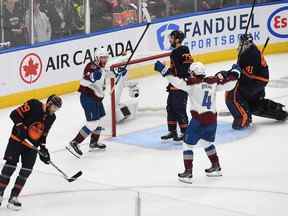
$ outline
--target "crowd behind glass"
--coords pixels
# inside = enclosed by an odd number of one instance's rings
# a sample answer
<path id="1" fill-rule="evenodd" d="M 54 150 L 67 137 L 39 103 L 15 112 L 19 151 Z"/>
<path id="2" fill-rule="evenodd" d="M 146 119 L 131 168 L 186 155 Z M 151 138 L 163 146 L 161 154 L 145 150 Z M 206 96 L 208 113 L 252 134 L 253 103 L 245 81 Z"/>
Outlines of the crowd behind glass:
<path id="1" fill-rule="evenodd" d="M 253 2 L 251 0 L 0 0 L 0 18 L 1 16 L 0 28 L 1 32 L 0 37 L 0 49 L 5 49 L 11 47 L 15 47 L 63 38 L 70 36 L 90 33 L 112 28 L 116 26 L 122 26 L 133 23 L 137 23 L 142 21 L 141 12 L 139 5 L 145 4 L 149 13 L 153 19 L 166 17 L 181 14 L 198 11 L 212 10 L 220 8 Z M 257 3 L 275 1 L 277 0 L 257 0 Z"/>

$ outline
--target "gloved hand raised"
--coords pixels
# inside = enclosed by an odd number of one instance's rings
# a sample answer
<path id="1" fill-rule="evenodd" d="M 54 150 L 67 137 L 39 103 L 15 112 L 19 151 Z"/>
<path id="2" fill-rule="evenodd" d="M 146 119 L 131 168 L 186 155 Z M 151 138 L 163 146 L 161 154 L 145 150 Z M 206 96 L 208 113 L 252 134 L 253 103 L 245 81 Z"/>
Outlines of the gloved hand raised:
<path id="1" fill-rule="evenodd" d="M 154 65 L 154 70 L 158 72 L 161 72 L 159 73 L 163 76 L 165 76 L 169 75 L 169 70 L 167 66 L 161 62 L 159 61 L 157 61 Z"/>
<path id="2" fill-rule="evenodd" d="M 116 77 L 120 77 L 118 76 L 124 77 L 127 73 L 128 72 L 126 68 L 122 67 L 119 67 L 115 72 Z"/>

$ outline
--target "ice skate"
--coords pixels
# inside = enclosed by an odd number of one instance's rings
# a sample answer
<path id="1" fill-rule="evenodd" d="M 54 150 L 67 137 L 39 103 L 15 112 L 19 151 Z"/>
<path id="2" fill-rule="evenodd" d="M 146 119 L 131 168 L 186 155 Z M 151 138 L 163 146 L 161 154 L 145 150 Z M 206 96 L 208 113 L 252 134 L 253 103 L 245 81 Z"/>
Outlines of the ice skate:
<path id="1" fill-rule="evenodd" d="M 97 151 L 104 151 L 106 149 L 106 145 L 102 143 L 90 143 L 89 146 L 89 150 L 90 152 Z"/>
<path id="2" fill-rule="evenodd" d="M 10 197 L 9 202 L 8 200 L 7 208 L 12 210 L 17 211 L 21 210 L 22 206 L 23 205 L 19 202 L 17 197 Z"/>
<path id="3" fill-rule="evenodd" d="M 178 137 L 177 132 L 169 132 L 168 134 L 161 136 L 161 140 L 162 142 L 166 142 L 172 140 L 176 141 L 174 140 L 178 139 Z"/>
<path id="4" fill-rule="evenodd" d="M 83 153 L 78 146 L 78 145 L 75 141 L 71 141 L 67 147 L 66 145 L 66 149 L 72 154 L 76 157 L 79 158 L 83 155 Z"/>
<path id="5" fill-rule="evenodd" d="M 207 176 L 210 177 L 217 177 L 222 176 L 221 169 L 219 165 L 212 165 L 210 168 L 206 169 L 205 170 Z"/>
<path id="6" fill-rule="evenodd" d="M 182 173 L 179 173 L 178 176 L 179 181 L 186 183 L 192 184 L 192 179 L 193 177 L 192 170 L 186 170 Z"/>

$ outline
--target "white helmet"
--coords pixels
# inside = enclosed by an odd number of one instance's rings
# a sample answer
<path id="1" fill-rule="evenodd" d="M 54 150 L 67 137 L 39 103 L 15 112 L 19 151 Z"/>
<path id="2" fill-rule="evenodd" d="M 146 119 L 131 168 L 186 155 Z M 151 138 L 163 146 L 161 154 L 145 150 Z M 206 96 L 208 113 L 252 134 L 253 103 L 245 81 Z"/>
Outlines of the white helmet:
<path id="1" fill-rule="evenodd" d="M 195 62 L 191 64 L 190 67 L 190 72 L 197 76 L 206 76 L 206 71 L 205 71 L 206 69 L 204 65 L 202 64 L 204 63 L 199 62 Z"/>
<path id="2" fill-rule="evenodd" d="M 100 61 L 100 57 L 109 57 L 109 55 L 106 49 L 102 48 L 98 48 L 98 50 L 97 48 L 94 54 L 94 59 L 96 62 L 97 63 L 101 62 Z"/>

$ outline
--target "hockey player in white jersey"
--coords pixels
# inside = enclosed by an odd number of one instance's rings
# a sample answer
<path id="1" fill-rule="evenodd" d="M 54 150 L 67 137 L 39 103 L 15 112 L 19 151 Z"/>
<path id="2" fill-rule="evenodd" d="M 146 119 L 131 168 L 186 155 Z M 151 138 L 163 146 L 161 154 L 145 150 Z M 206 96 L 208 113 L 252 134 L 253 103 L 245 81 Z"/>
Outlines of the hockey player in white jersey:
<path id="1" fill-rule="evenodd" d="M 79 144 L 83 142 L 89 135 L 91 135 L 89 147 L 92 149 L 104 149 L 107 147 L 105 145 L 99 143 L 100 134 L 102 130 L 101 119 L 106 115 L 103 103 L 102 102 L 105 95 L 105 80 L 108 78 L 120 76 L 125 77 L 127 70 L 124 68 L 118 68 L 117 72 L 111 70 L 106 67 L 108 60 L 109 56 L 106 50 L 102 49 L 98 49 L 95 54 L 95 60 L 87 64 L 84 70 L 83 78 L 80 82 L 80 86 L 78 91 L 80 92 L 80 100 L 83 110 L 84 108 L 86 119 L 86 124 L 81 128 L 79 132 L 76 136 L 69 144 L 66 148 L 67 150 L 77 157 L 80 157 L 84 153 L 79 149 Z"/>
<path id="2" fill-rule="evenodd" d="M 213 143 L 215 139 L 217 124 L 216 97 L 216 91 L 221 90 L 230 90 L 234 88 L 237 80 L 240 75 L 240 69 L 238 65 L 233 65 L 231 71 L 222 71 L 211 77 L 206 76 L 205 68 L 203 64 L 199 62 L 197 62 L 190 65 L 191 77 L 185 80 L 176 77 L 170 74 L 169 73 L 166 67 L 160 73 L 172 84 L 176 87 L 185 91 L 188 93 L 191 106 L 191 111 L 192 119 L 190 122 L 184 137 L 183 150 L 183 155 L 185 171 L 178 174 L 179 180 L 186 183 L 192 183 L 193 155 L 193 148 L 197 145 L 204 147 L 206 153 L 211 163 L 211 167 L 205 170 L 207 176 L 221 176 L 221 169 L 216 149 Z"/>

